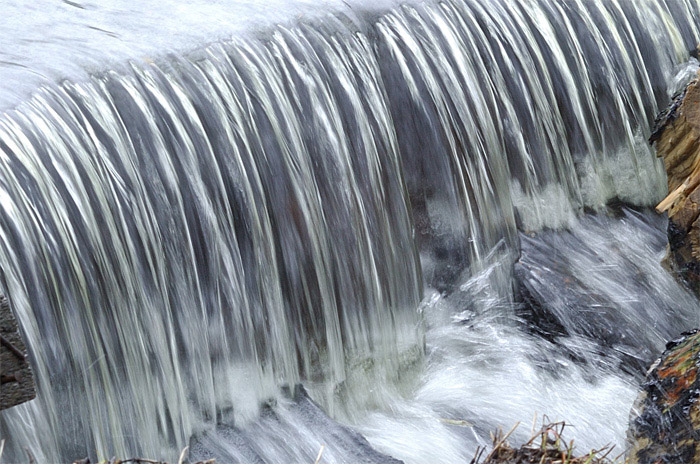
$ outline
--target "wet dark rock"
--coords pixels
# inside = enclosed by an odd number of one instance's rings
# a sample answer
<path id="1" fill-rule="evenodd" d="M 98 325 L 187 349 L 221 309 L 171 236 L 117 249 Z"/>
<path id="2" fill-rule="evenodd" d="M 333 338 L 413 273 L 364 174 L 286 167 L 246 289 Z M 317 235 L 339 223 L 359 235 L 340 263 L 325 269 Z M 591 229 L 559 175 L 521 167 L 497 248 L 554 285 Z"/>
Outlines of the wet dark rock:
<path id="1" fill-rule="evenodd" d="M 620 361 L 625 370 L 637 373 L 644 372 L 650 361 L 651 356 L 650 351 L 627 345 L 626 341 L 630 336 L 624 325 L 616 323 L 615 314 L 616 310 L 604 296 L 598 294 L 576 276 L 563 251 L 559 250 L 555 244 L 559 238 L 550 233 L 538 238 L 522 236 L 522 254 L 514 269 L 516 290 L 520 303 L 515 312 L 522 319 L 529 331 L 550 341 L 561 345 L 562 352 L 567 352 L 571 359 L 582 362 L 588 357 L 586 353 L 579 353 L 567 347 L 566 339 L 573 337 L 583 337 L 594 341 L 601 351 Z"/>
<path id="2" fill-rule="evenodd" d="M 0 296 L 0 411 L 23 403 L 33 399 L 36 395 L 31 367 L 28 362 L 26 349 L 18 329 L 17 323 L 13 315 L 7 298 Z"/>
<path id="3" fill-rule="evenodd" d="M 544 231 L 535 235 L 521 234 L 521 256 L 513 268 L 519 304 L 516 313 L 528 331 L 560 346 L 560 351 L 575 361 L 587 363 L 594 358 L 642 378 L 650 365 L 663 349 L 666 341 L 693 323 L 678 310 L 693 296 L 684 293 L 682 298 L 659 298 L 659 293 L 677 289 L 681 294 L 685 290 L 666 276 L 658 277 L 662 270 L 650 260 L 647 264 L 630 251 L 638 245 L 628 242 L 630 238 L 644 243 L 651 253 L 662 253 L 665 246 L 665 221 L 654 213 L 623 208 L 610 214 L 583 217 L 573 230 Z"/>
<path id="4" fill-rule="evenodd" d="M 663 134 L 668 126 L 674 123 L 678 116 L 679 110 L 687 92 L 687 88 L 673 96 L 671 105 L 659 114 L 655 120 L 651 135 L 649 139 L 650 144 L 653 144 L 662 138 Z"/>
<path id="5" fill-rule="evenodd" d="M 190 460 L 206 460 L 215 458 L 217 462 L 234 464 L 238 463 L 273 464 L 279 462 L 314 462 L 323 445 L 322 462 L 334 462 L 338 459 L 343 459 L 347 462 L 373 464 L 399 464 L 403 462 L 376 451 L 363 436 L 349 427 L 340 424 L 327 416 L 320 406 L 311 399 L 303 386 L 298 385 L 289 396 L 290 404 L 283 408 L 271 406 L 264 408 L 260 418 L 244 427 L 237 427 L 233 425 L 219 424 L 216 429 L 193 438 L 190 444 Z M 285 437 L 292 437 L 298 446 L 290 447 L 285 441 Z"/>
<path id="6" fill-rule="evenodd" d="M 630 455 L 630 464 L 663 464 L 668 463 L 687 464 L 700 463 L 700 380 L 698 373 L 700 362 L 700 332 L 694 331 L 685 334 L 679 339 L 668 344 L 665 352 L 649 372 L 632 412 L 628 437 L 631 446 Z"/>

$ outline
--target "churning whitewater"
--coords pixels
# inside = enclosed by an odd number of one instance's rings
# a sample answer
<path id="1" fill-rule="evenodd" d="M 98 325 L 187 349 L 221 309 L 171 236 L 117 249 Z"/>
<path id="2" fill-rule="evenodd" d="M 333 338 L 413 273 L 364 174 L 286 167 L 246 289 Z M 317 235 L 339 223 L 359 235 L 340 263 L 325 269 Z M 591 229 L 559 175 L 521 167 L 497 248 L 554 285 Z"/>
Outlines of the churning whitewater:
<path id="1" fill-rule="evenodd" d="M 627 418 L 645 366 L 659 354 L 666 340 L 699 323 L 698 302 L 661 270 L 665 223 L 645 209 L 665 196 L 665 176 L 646 141 L 657 110 L 698 70 L 689 54 L 700 41 L 700 2 L 693 0 L 449 0 L 369 9 L 358 5 L 209 43 L 189 51 L 131 63 L 44 88 L 0 117 L 0 282 L 15 311 L 28 344 L 39 392 L 35 401 L 0 413 L 0 430 L 7 462 L 24 461 L 28 451 L 38 463 L 137 455 L 175 460 L 188 444 L 195 456 L 216 457 L 219 462 L 313 462 L 323 444 L 323 462 L 466 463 L 497 427 L 509 428 L 538 414 L 573 423 L 581 447 L 623 446 Z M 556 336 L 533 329 L 515 281 L 556 297 L 551 306 L 563 331 Z M 574 296 L 558 295 L 557 278 L 576 277 Z M 588 298 L 600 309 L 595 315 L 570 302 Z"/>

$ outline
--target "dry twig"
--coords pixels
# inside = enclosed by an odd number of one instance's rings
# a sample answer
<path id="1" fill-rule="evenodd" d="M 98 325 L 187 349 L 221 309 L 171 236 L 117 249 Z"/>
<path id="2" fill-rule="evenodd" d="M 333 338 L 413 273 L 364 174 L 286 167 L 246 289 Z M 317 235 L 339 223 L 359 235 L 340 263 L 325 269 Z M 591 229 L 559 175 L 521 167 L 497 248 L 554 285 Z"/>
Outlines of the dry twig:
<path id="1" fill-rule="evenodd" d="M 315 464 L 319 464 L 323 455 L 325 449 L 325 445 L 322 445 L 317 456 L 316 461 L 315 459 Z"/>
<path id="2" fill-rule="evenodd" d="M 118 459 L 114 457 L 109 460 L 100 461 L 95 463 L 94 464 L 168 464 L 168 462 L 142 458 L 138 458 Z M 181 453 L 177 464 L 185 464 L 185 459 L 189 451 L 189 447 L 185 447 Z M 93 464 L 91 461 L 89 457 L 75 462 L 72 464 Z M 214 459 L 204 461 L 200 461 L 191 464 L 213 464 L 217 461 Z"/>
<path id="3" fill-rule="evenodd" d="M 609 457 L 615 447 L 608 446 L 598 450 L 593 450 L 581 457 L 574 457 L 574 441 L 566 442 L 562 437 L 567 426 L 564 422 L 545 424 L 538 432 L 534 432 L 531 439 L 519 448 L 512 448 L 507 440 L 515 430 L 517 425 L 504 437 L 501 430 L 494 435 L 494 449 L 482 460 L 484 449 L 477 449 L 476 456 L 472 459 L 471 464 L 624 464 L 625 460 L 620 460 L 620 456 L 612 462 Z"/>

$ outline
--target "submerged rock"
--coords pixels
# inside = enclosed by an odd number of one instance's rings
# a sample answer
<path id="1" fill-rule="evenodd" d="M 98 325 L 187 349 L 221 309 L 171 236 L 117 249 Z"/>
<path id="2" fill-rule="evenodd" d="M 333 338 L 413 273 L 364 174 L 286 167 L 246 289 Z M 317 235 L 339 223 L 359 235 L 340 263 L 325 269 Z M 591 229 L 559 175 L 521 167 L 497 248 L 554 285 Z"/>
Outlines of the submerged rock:
<path id="1" fill-rule="evenodd" d="M 212 459 L 219 463 L 242 464 L 302 463 L 325 462 L 345 462 L 371 464 L 402 464 L 402 462 L 374 449 L 361 434 L 349 427 L 341 424 L 329 417 L 317 403 L 313 401 L 303 386 L 297 384 L 293 393 L 287 390 L 288 396 L 281 405 L 266 407 L 258 419 L 241 427 L 232 424 L 220 423 L 217 427 L 191 439 L 190 446 L 190 459 L 206 461 Z"/>
<path id="2" fill-rule="evenodd" d="M 623 207 L 613 215 L 602 214 L 583 216 L 571 230 L 544 231 L 532 236 L 521 234 L 521 255 L 514 268 L 515 283 L 520 304 L 514 310 L 529 331 L 558 345 L 558 350 L 583 363 L 602 362 L 602 366 L 614 366 L 642 379 L 651 364 L 663 350 L 667 341 L 696 324 L 697 315 L 692 309 L 697 299 L 661 268 L 657 260 L 666 246 L 666 221 L 651 211 L 639 211 Z"/>
<path id="3" fill-rule="evenodd" d="M 668 188 L 669 194 L 657 207 L 658 212 L 668 212 L 669 220 L 668 231 L 669 245 L 665 264 L 688 284 L 696 294 L 700 294 L 700 79 L 690 83 L 686 90 L 677 96 L 669 108 L 659 117 L 650 142 L 656 144 L 658 156 L 663 158 L 668 178 Z"/>
<path id="4" fill-rule="evenodd" d="M 685 333 L 682 338 L 668 344 L 667 349 L 648 374 L 641 393 L 637 400 L 633 409 L 628 436 L 631 446 L 629 464 L 687 464 L 700 463 L 700 387 L 700 379 L 698 375 L 700 360 L 700 331 Z"/>

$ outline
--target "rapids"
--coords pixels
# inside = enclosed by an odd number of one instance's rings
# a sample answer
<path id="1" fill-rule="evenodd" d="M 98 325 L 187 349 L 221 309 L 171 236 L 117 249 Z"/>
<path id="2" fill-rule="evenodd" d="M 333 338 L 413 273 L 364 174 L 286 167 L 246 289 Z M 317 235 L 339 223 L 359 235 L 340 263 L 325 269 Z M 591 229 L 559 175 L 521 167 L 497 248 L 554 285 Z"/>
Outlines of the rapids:
<path id="1" fill-rule="evenodd" d="M 666 193 L 663 167 L 646 142 L 653 117 L 699 68 L 690 53 L 700 41 L 700 3 L 694 0 L 456 0 L 416 2 L 274 2 L 165 2 L 152 9 L 66 0 L 54 15 L 11 1 L 2 39 L 0 149 L 0 288 L 11 300 L 29 347 L 38 387 L 37 400 L 0 413 L 5 462 L 25 461 L 27 448 L 37 462 L 63 462 L 81 457 L 146 456 L 174 460 L 189 443 L 194 456 L 216 456 L 220 462 L 312 462 L 324 445 L 324 462 L 467 463 L 492 430 L 543 415 L 574 424 L 580 447 L 623 446 L 627 418 L 643 372 L 669 338 L 698 325 L 698 304 L 659 264 L 665 245 L 664 221 L 648 210 Z M 545 309 L 523 303 L 522 284 L 553 297 Z M 567 294 L 555 299 L 560 279 L 575 283 Z M 550 327 L 532 311 L 542 310 L 557 323 Z"/>

